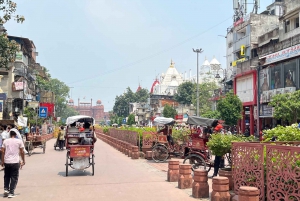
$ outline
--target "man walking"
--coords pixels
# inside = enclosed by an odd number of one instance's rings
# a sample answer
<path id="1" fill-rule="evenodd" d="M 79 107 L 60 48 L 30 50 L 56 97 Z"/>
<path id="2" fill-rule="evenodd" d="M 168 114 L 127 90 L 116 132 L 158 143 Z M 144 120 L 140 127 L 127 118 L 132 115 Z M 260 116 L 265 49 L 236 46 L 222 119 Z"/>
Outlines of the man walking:
<path id="1" fill-rule="evenodd" d="M 2 167 L 5 166 L 4 175 L 4 197 L 12 198 L 16 196 L 15 195 L 14 192 L 18 181 L 20 165 L 20 159 L 19 155 L 21 155 L 22 161 L 22 166 L 25 165 L 24 148 L 24 146 L 21 140 L 16 138 L 17 134 L 14 130 L 10 132 L 10 138 L 6 139 L 3 143 L 2 148 L 2 161 L 1 163 Z"/>

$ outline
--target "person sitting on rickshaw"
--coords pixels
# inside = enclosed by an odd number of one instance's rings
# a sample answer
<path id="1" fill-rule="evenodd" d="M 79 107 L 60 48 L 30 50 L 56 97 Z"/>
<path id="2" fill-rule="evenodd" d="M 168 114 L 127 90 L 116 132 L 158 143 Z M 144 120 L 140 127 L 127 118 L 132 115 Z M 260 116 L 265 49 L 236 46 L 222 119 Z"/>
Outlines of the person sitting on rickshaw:
<path id="1" fill-rule="evenodd" d="M 165 125 L 163 129 L 160 130 L 156 133 L 158 134 L 162 132 L 164 133 L 162 134 L 167 136 L 167 140 L 170 148 L 171 148 L 172 151 L 174 151 L 173 144 L 174 146 L 174 142 L 172 136 L 172 127 L 167 125 Z"/>

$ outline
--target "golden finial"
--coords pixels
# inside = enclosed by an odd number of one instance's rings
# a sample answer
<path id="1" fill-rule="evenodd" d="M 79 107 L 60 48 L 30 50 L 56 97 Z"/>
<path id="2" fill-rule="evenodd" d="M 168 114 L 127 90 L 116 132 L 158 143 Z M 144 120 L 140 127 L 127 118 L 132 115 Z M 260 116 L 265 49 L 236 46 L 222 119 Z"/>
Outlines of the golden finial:
<path id="1" fill-rule="evenodd" d="M 173 68 L 175 63 L 172 61 L 172 60 L 171 58 L 171 63 L 170 67 Z"/>

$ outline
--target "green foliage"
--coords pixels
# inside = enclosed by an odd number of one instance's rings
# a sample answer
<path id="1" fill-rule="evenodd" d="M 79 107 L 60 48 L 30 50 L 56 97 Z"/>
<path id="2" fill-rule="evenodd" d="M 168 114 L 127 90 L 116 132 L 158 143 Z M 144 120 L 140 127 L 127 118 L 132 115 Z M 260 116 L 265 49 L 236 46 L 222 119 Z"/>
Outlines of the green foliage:
<path id="1" fill-rule="evenodd" d="M 127 125 L 131 125 L 135 124 L 135 118 L 134 114 L 131 114 L 128 116 Z"/>
<path id="2" fill-rule="evenodd" d="M 15 57 L 16 53 L 17 52 L 19 48 L 17 43 L 14 41 L 10 41 L 6 36 L 6 35 L 0 33 L 0 68 L 4 68 L 9 69 L 8 64 L 13 62 L 15 61 Z"/>
<path id="3" fill-rule="evenodd" d="M 41 125 L 43 123 L 44 119 L 45 118 L 39 118 L 37 113 L 36 112 L 33 108 L 29 108 L 25 107 L 24 110 L 24 117 L 25 115 L 28 119 L 28 126 L 29 124 L 32 125 L 37 125 L 35 124 Z"/>
<path id="4" fill-rule="evenodd" d="M 221 119 L 225 121 L 225 124 L 230 125 L 228 126 L 236 125 L 238 120 L 242 118 L 241 111 L 242 113 L 242 103 L 238 96 L 234 95 L 233 91 L 231 91 L 227 93 L 225 97 L 220 99 L 217 104 L 217 110 L 219 111 Z"/>
<path id="5" fill-rule="evenodd" d="M 231 135 L 217 134 L 213 134 L 207 143 L 207 145 L 214 155 L 218 156 L 222 156 L 226 154 L 231 152 L 232 144 L 232 142 L 244 142 L 255 141 L 254 137 L 244 137 L 240 135 Z"/>
<path id="6" fill-rule="evenodd" d="M 299 119 L 300 111 L 300 92 L 299 90 L 292 93 L 283 94 L 279 94 L 274 96 L 269 104 L 270 105 L 274 107 L 274 118 L 279 119 L 286 120 L 291 123 L 293 123 L 297 122 L 297 119 Z"/>
<path id="7" fill-rule="evenodd" d="M 189 136 L 191 132 L 189 129 L 178 129 L 180 130 L 173 129 L 172 131 L 172 135 L 174 142 L 179 142 L 177 143 L 183 142 L 188 138 L 188 134 Z"/>
<path id="8" fill-rule="evenodd" d="M 164 106 L 163 112 L 162 112 L 164 117 L 169 118 L 175 118 L 175 115 L 177 115 L 177 111 L 171 106 L 167 104 Z"/>
<path id="9" fill-rule="evenodd" d="M 141 89 L 134 94 L 135 98 L 135 101 L 138 102 L 147 102 L 149 97 L 150 97 L 149 91 L 146 89 L 143 88 Z"/>
<path id="10" fill-rule="evenodd" d="M 109 132 L 109 128 L 108 127 L 104 127 L 103 129 L 103 133 L 106 134 Z"/>
<path id="11" fill-rule="evenodd" d="M 220 114 L 218 110 L 213 110 L 215 111 L 209 110 L 211 111 L 207 111 L 206 113 L 201 114 L 201 118 L 202 117 L 213 119 L 221 119 L 221 118 Z"/>
<path id="12" fill-rule="evenodd" d="M 201 117 L 203 115 L 201 114 L 205 114 L 209 111 L 211 111 L 212 106 L 213 102 L 210 100 L 214 92 L 214 90 L 218 89 L 218 87 L 215 82 L 206 81 L 200 84 L 199 85 L 199 112 Z M 194 98 L 195 96 L 193 103 L 196 107 L 196 93 L 194 93 Z M 198 86 L 195 86 L 195 90 L 196 88 Z"/>
<path id="13" fill-rule="evenodd" d="M 181 104 L 186 104 L 190 105 L 192 102 L 193 96 L 195 93 L 195 84 L 194 84 L 191 82 L 185 82 L 178 86 L 177 92 L 174 96 L 174 100 Z"/>
<path id="14" fill-rule="evenodd" d="M 264 132 L 264 141 L 269 141 L 274 137 L 276 137 L 276 141 L 300 141 L 300 130 L 297 126 L 299 125 L 295 124 L 292 124 L 294 125 L 284 127 L 282 126 L 278 126 L 272 129 L 266 130 Z"/>
<path id="15" fill-rule="evenodd" d="M 18 44 L 14 41 L 9 41 L 5 33 L 0 33 L 0 68 L 4 68 L 8 69 L 8 64 L 15 61 L 15 57 L 16 53 L 19 49 L 19 48 Z M 12 18 L 14 18 L 18 23 L 21 22 L 21 23 L 26 19 L 22 16 L 18 15 L 14 15 L 16 11 L 17 4 L 11 0 L 0 0 L 0 25 L 4 24 Z"/>
<path id="16" fill-rule="evenodd" d="M 130 103 L 139 102 L 147 102 L 147 100 L 149 97 L 149 93 L 147 89 L 142 89 L 135 93 L 128 87 L 126 92 L 119 96 L 116 96 L 115 101 L 114 107 L 113 108 L 113 112 L 119 116 L 121 116 L 125 117 L 129 115 L 129 105 Z"/>
<path id="17" fill-rule="evenodd" d="M 24 16 L 16 15 L 14 15 L 16 11 L 17 5 L 16 3 L 11 0 L 0 0 L 0 13 L 1 11 L 0 20 L 0 24 L 3 24 L 10 20 L 10 19 L 14 18 L 19 24 L 20 21 L 20 23 L 24 22 L 25 19 Z"/>

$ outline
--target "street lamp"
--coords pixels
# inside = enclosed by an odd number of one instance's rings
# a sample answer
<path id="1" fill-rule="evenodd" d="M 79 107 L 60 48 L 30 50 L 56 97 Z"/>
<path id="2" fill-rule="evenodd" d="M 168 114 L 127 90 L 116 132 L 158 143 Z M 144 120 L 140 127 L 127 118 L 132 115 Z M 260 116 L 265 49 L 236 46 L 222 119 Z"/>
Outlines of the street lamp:
<path id="1" fill-rule="evenodd" d="M 192 51 L 197 53 L 197 108 L 196 115 L 199 116 L 199 68 L 198 63 L 199 53 L 202 53 L 203 51 L 201 48 L 199 49 L 192 49 L 194 50 Z"/>

